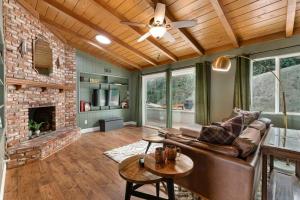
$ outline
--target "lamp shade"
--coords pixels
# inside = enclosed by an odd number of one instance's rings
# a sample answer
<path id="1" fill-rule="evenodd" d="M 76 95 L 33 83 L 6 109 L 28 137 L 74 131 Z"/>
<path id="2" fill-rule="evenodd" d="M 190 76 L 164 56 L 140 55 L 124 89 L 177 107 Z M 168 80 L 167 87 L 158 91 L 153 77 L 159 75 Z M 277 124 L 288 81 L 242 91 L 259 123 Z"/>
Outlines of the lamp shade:
<path id="1" fill-rule="evenodd" d="M 221 57 L 218 57 L 213 61 L 212 65 L 212 69 L 215 71 L 219 71 L 228 72 L 230 69 L 231 65 L 231 61 L 229 57 L 225 56 L 219 56 Z"/>

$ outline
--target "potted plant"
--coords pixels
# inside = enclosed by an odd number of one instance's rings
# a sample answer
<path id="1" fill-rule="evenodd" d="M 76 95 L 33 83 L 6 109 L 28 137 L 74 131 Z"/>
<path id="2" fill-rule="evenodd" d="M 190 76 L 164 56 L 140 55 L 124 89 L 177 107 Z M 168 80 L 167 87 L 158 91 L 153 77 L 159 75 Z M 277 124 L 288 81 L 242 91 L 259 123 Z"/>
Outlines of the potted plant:
<path id="1" fill-rule="evenodd" d="M 40 129 L 42 125 L 44 122 L 38 123 L 32 120 L 31 120 L 29 124 L 31 124 L 31 130 L 34 131 L 34 135 L 35 133 L 38 137 L 40 133 Z"/>
<path id="2" fill-rule="evenodd" d="M 29 125 L 28 123 L 29 130 L 28 137 L 31 138 L 33 134 L 34 128 L 34 121 L 33 120 L 29 120 Z"/>

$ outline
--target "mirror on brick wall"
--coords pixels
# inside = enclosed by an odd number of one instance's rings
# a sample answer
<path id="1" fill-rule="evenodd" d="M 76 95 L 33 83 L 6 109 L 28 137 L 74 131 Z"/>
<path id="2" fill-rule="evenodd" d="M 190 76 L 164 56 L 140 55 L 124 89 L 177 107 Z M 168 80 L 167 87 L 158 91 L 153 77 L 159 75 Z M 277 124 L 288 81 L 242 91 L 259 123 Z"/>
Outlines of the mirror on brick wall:
<path id="1" fill-rule="evenodd" d="M 34 67 L 39 74 L 45 75 L 49 76 L 52 72 L 53 67 L 52 54 L 52 50 L 49 43 L 46 39 L 42 37 L 38 37 L 33 43 L 33 61 Z"/>

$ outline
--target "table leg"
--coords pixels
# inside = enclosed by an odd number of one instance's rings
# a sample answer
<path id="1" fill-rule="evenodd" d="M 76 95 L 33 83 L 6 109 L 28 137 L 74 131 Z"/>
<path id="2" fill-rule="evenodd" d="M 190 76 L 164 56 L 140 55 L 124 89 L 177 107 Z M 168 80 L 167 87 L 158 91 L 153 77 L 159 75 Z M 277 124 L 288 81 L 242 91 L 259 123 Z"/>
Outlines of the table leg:
<path id="1" fill-rule="evenodd" d="M 274 166 L 274 156 L 270 155 L 269 157 L 269 161 L 270 173 L 271 175 L 272 170 L 273 172 Z"/>
<path id="2" fill-rule="evenodd" d="M 174 186 L 174 182 L 173 179 L 169 178 L 165 181 L 167 182 L 168 195 L 168 199 L 171 200 L 175 200 Z"/>
<path id="3" fill-rule="evenodd" d="M 262 160 L 262 200 L 267 200 L 267 189 L 268 169 L 267 170 L 268 166 L 268 156 L 264 154 L 263 153 Z"/>
<path id="4" fill-rule="evenodd" d="M 146 147 L 145 155 L 146 155 L 152 143 L 153 142 L 148 142 L 147 149 Z"/>
<path id="5" fill-rule="evenodd" d="M 156 184 L 156 195 L 159 200 L 160 190 L 160 182 L 159 182 L 157 183 Z"/>
<path id="6" fill-rule="evenodd" d="M 125 200 L 130 200 L 132 194 L 133 188 L 133 183 L 127 181 L 126 183 L 126 187 Z"/>
<path id="7" fill-rule="evenodd" d="M 296 161 L 296 175 L 299 179 L 300 177 L 300 161 Z"/>

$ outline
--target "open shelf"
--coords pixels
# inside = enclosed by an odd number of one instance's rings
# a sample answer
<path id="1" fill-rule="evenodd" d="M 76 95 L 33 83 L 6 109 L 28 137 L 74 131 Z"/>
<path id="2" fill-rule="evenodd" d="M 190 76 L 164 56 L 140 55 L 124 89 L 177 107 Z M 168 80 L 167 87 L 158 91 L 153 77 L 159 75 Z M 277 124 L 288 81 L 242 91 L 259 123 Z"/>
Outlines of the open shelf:
<path id="1" fill-rule="evenodd" d="M 125 100 L 128 104 L 129 96 L 129 82 L 128 78 L 107 75 L 87 73 L 79 73 L 80 79 L 78 86 L 79 95 L 79 99 L 78 106 L 79 104 L 78 113 L 92 113 L 99 112 L 107 110 L 125 110 L 129 108 L 121 108 L 121 102 Z M 110 92 L 115 89 L 118 90 L 119 100 L 119 106 L 113 106 L 109 104 L 110 100 L 109 99 Z M 89 103 L 91 107 L 105 107 L 105 109 L 101 109 L 95 110 L 92 109 L 87 111 L 81 111 L 80 106 L 81 102 Z M 93 102 L 93 95 L 97 94 L 97 102 L 96 105 L 94 100 Z M 99 99 L 103 103 L 105 100 L 105 104 L 100 104 L 106 106 L 100 106 Z"/>

